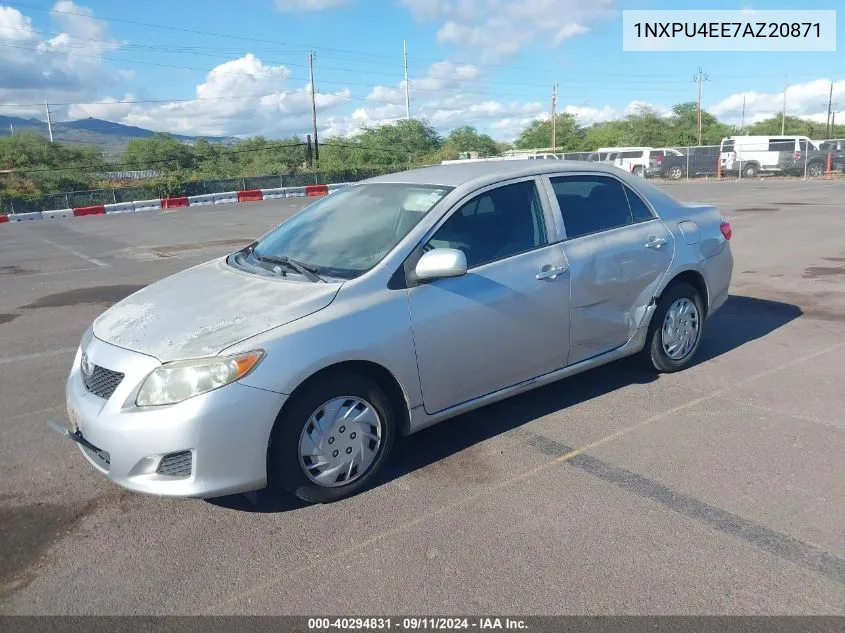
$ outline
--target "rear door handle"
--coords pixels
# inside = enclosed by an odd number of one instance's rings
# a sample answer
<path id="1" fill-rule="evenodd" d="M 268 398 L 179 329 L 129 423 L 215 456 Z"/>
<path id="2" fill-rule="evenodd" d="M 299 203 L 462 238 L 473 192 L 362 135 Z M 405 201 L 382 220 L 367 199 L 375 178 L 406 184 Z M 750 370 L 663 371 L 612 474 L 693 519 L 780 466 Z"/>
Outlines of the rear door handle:
<path id="1" fill-rule="evenodd" d="M 645 245 L 647 248 L 658 249 L 667 243 L 667 241 L 665 238 L 661 238 L 654 236 L 650 236 L 649 241 Z"/>
<path id="2" fill-rule="evenodd" d="M 540 280 L 551 279 L 555 279 L 559 275 L 566 273 L 568 269 L 565 267 L 545 267 L 542 271 L 536 275 L 536 279 Z"/>

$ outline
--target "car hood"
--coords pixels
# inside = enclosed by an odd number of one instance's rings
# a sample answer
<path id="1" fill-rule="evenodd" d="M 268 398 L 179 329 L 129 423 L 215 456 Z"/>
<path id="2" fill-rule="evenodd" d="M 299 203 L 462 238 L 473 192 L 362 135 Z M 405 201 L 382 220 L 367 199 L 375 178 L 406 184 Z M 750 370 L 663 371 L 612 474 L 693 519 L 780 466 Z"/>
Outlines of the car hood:
<path id="1" fill-rule="evenodd" d="M 164 362 L 215 355 L 235 343 L 321 310 L 330 304 L 340 288 L 341 283 L 316 283 L 250 274 L 232 268 L 221 258 L 186 270 L 149 285 L 114 305 L 96 319 L 93 325 L 94 336 L 108 343 L 155 357 Z"/>

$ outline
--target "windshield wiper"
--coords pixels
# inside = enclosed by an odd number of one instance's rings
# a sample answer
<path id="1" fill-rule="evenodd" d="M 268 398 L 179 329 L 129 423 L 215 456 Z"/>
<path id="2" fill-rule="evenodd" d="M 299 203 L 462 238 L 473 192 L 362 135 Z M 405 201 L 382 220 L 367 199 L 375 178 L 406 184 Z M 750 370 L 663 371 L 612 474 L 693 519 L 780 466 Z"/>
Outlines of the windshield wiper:
<path id="1" fill-rule="evenodd" d="M 258 261 L 282 265 L 286 265 L 307 278 L 313 282 L 319 282 L 328 283 L 325 279 L 318 275 L 313 268 L 303 263 L 285 256 L 271 256 L 259 254 L 253 247 L 251 251 Z"/>

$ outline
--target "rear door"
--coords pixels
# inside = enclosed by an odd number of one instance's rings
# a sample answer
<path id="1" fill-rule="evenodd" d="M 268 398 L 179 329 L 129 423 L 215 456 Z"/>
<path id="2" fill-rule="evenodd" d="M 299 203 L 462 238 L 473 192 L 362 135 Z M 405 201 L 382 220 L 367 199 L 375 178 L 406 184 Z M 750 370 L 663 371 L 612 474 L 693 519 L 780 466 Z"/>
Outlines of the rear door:
<path id="1" fill-rule="evenodd" d="M 567 364 L 573 364 L 618 348 L 631 339 L 643 322 L 643 317 L 671 263 L 674 252 L 673 236 L 639 194 L 615 176 L 602 174 L 574 174 L 548 177 L 546 182 L 556 213 L 560 214 L 565 232 L 563 247 L 569 265 L 571 290 L 570 305 L 570 353 Z"/>

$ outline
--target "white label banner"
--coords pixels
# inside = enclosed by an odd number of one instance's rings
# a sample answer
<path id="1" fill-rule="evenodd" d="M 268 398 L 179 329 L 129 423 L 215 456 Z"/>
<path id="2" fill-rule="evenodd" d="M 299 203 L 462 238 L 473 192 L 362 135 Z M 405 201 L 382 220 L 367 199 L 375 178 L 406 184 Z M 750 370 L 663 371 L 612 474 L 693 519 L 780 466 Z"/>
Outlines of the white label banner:
<path id="1" fill-rule="evenodd" d="M 836 52 L 836 10 L 760 10 L 748 9 L 744 10 L 623 10 L 623 51 L 767 52 L 772 51 L 815 52 Z"/>

